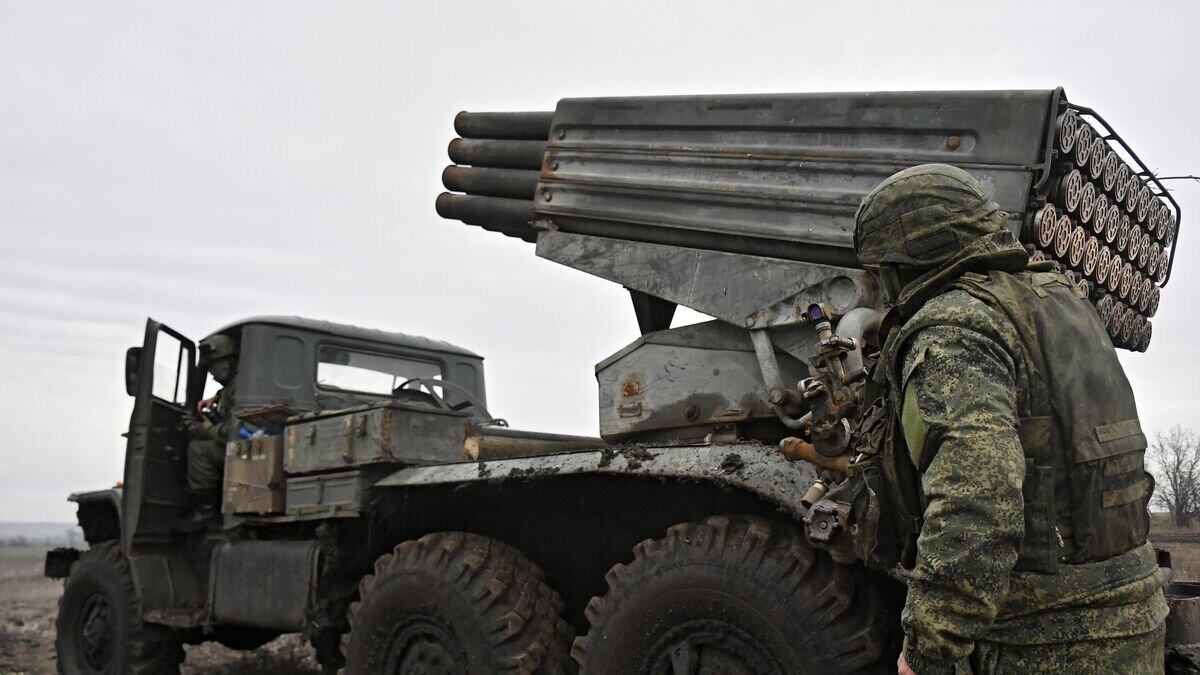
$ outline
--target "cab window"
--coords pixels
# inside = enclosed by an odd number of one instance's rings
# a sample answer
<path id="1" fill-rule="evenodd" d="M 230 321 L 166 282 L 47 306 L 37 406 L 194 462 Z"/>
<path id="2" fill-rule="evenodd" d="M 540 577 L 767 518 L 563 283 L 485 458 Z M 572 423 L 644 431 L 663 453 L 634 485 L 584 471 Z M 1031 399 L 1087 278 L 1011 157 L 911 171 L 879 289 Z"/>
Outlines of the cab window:
<path id="1" fill-rule="evenodd" d="M 391 396 L 405 382 L 411 379 L 442 379 L 443 374 L 441 366 L 435 362 L 353 349 L 332 345 L 325 345 L 318 348 L 317 385 L 323 389 L 340 390 L 383 396 Z"/>
<path id="2" fill-rule="evenodd" d="M 188 376 L 191 366 L 191 355 L 186 346 L 177 337 L 160 330 L 157 334 L 154 356 L 153 371 L 152 395 L 160 400 L 182 406 L 186 400 L 188 389 Z"/>

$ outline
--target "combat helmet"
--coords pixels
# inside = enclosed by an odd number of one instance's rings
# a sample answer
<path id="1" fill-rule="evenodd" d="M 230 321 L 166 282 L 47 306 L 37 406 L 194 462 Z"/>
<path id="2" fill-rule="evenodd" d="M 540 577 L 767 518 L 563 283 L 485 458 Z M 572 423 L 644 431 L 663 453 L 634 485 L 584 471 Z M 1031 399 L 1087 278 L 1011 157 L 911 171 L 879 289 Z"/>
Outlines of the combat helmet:
<path id="1" fill-rule="evenodd" d="M 199 353 L 198 360 L 201 367 L 205 366 L 222 359 L 230 359 L 237 355 L 238 350 L 236 341 L 231 337 L 218 333 L 207 337 L 200 341 L 198 347 Z"/>
<path id="2" fill-rule="evenodd" d="M 968 260 L 972 264 L 995 258 L 1003 259 L 1003 267 L 1023 267 L 1028 258 L 1006 225 L 1007 215 L 987 194 L 980 182 L 964 170 L 945 164 L 926 164 L 905 169 L 887 178 L 865 196 L 857 212 L 854 245 L 860 261 L 868 270 L 879 270 L 882 289 L 889 301 L 895 301 L 906 284 L 934 270 Z"/>
<path id="3" fill-rule="evenodd" d="M 922 268 L 934 267 L 948 262 L 970 243 L 984 236 L 1007 230 L 1005 213 L 988 196 L 979 181 L 962 169 L 945 164 L 925 164 L 903 170 L 887 178 L 865 196 L 857 212 L 854 244 L 857 255 L 863 264 L 894 264 Z"/>
<path id="4" fill-rule="evenodd" d="M 223 385 L 227 385 L 232 381 L 237 369 L 238 342 L 231 337 L 218 333 L 204 338 L 198 345 L 199 352 L 198 363 L 199 367 L 208 371 L 217 382 Z"/>

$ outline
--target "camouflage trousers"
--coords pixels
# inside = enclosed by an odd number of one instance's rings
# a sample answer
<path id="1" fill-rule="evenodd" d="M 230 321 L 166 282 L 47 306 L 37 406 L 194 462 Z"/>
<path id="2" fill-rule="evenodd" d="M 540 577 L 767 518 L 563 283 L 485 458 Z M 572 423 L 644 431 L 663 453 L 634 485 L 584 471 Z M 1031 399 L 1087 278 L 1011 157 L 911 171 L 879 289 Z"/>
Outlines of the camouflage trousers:
<path id="1" fill-rule="evenodd" d="M 189 490 L 195 494 L 210 494 L 218 491 L 222 488 L 225 450 L 221 444 L 213 440 L 201 439 L 193 439 L 188 443 L 187 462 L 187 481 Z"/>
<path id="2" fill-rule="evenodd" d="M 1156 629 L 1141 635 L 1060 644 L 1015 646 L 977 641 L 975 650 L 970 659 L 970 671 L 965 671 L 961 663 L 957 669 L 959 675 L 1033 675 L 1088 674 L 1161 675 L 1164 671 L 1164 649 L 1165 623 Z"/>

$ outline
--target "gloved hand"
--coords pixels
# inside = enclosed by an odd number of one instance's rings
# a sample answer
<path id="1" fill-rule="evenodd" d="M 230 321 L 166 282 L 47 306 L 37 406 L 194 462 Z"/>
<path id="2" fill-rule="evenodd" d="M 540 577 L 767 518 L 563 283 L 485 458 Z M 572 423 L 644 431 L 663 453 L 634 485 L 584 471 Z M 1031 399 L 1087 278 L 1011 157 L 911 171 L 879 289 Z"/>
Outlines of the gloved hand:
<path id="1" fill-rule="evenodd" d="M 182 419 L 182 424 L 185 430 L 193 437 L 211 437 L 213 434 L 214 425 L 206 418 L 193 414 L 185 414 Z"/>

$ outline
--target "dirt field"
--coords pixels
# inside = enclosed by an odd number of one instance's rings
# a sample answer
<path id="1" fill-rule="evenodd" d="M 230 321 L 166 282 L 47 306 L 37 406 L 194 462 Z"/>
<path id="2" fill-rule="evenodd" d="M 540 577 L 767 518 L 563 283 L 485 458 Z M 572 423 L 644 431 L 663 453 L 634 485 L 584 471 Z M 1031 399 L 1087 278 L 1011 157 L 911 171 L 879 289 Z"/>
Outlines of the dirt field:
<path id="1" fill-rule="evenodd" d="M 43 549 L 0 548 L 0 675 L 52 675 L 57 672 L 54 655 L 55 616 L 62 583 L 42 577 Z M 192 674 L 241 675 L 261 674 L 271 675 L 319 673 L 310 648 L 293 636 L 285 636 L 253 652 L 236 652 L 212 643 L 188 647 L 183 672 Z"/>
<path id="2" fill-rule="evenodd" d="M 0 548 L 0 675 L 52 675 L 56 672 L 53 646 L 57 603 L 63 584 L 42 577 L 43 549 Z M 310 648 L 294 636 L 285 636 L 253 652 L 236 652 L 212 643 L 188 647 L 183 672 L 192 674 L 239 675 L 319 674 Z M 1155 534 L 1155 544 L 1170 551 L 1176 580 L 1200 580 L 1200 531 L 1167 530 Z"/>

